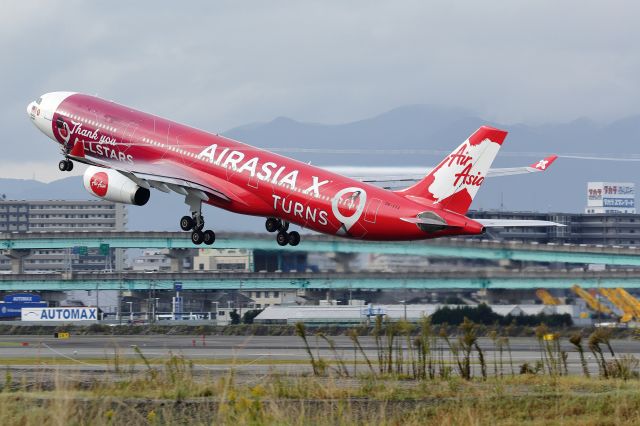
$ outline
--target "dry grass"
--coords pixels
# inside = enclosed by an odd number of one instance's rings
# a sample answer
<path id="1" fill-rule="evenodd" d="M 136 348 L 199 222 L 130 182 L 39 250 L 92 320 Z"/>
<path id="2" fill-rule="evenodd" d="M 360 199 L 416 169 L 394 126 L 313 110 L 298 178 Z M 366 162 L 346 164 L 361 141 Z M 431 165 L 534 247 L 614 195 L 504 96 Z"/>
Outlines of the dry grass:
<path id="1" fill-rule="evenodd" d="M 248 383 L 238 383 L 233 370 L 223 377 L 195 378 L 190 360 L 173 356 L 160 367 L 151 365 L 143 372 L 119 374 L 117 381 L 96 379 L 90 383 L 74 381 L 68 372 L 56 375 L 53 385 L 46 388 L 7 377 L 0 398 L 0 411 L 3 425 L 87 425 L 214 424 L 341 425 L 364 424 L 389 425 L 416 425 L 421 424 L 468 425 L 627 424 L 640 424 L 640 391 L 636 380 L 599 379 L 567 376 L 557 377 L 527 375 L 468 380 L 455 377 L 444 380 L 403 380 L 366 376 L 346 379 L 331 375 L 324 377 L 305 376 L 287 377 L 269 374 Z"/>
<path id="2" fill-rule="evenodd" d="M 537 367 L 524 369 L 526 375 L 507 374 L 501 350 L 505 350 L 512 365 L 509 338 L 496 334 L 491 338 L 500 358 L 494 357 L 492 366 L 477 345 L 475 325 L 466 322 L 456 337 L 433 329 L 427 319 L 414 327 L 379 319 L 375 331 L 376 356 L 368 358 L 361 347 L 356 332 L 352 333 L 353 353 L 364 355 L 355 364 L 338 354 L 330 337 L 318 336 L 327 342 L 335 359 L 322 359 L 312 347 L 303 324 L 297 326 L 297 333 L 304 342 L 309 356 L 310 373 L 289 376 L 272 373 L 237 379 L 234 368 L 245 364 L 239 360 L 190 360 L 180 356 L 150 360 L 137 348 L 137 359 L 122 359 L 116 351 L 112 358 L 95 359 L 95 363 L 110 366 L 104 377 L 90 377 L 64 369 L 51 380 L 50 368 L 43 364 L 43 374 L 28 382 L 12 376 L 8 368 L 4 381 L 0 379 L 0 423 L 4 425 L 175 425 L 246 425 L 425 425 L 631 425 L 640 424 L 640 364 L 636 358 L 616 356 L 609 343 L 609 336 L 593 333 L 589 338 L 589 350 L 598 356 L 600 372 L 589 376 L 569 376 L 566 364 L 566 355 L 560 348 L 557 334 L 549 341 L 547 329 L 540 329 L 540 360 Z M 228 374 L 214 376 L 201 372 L 207 364 L 229 364 Z M 260 360 L 266 364 L 296 364 L 300 361 Z M 578 351 L 583 351 L 581 337 L 575 336 L 571 341 Z M 444 356 L 443 347 L 452 350 L 449 356 Z M 356 373 L 347 366 L 359 366 Z M 62 364 L 64 360 L 57 358 L 53 363 Z M 197 376 L 193 362 L 199 365 Z"/>

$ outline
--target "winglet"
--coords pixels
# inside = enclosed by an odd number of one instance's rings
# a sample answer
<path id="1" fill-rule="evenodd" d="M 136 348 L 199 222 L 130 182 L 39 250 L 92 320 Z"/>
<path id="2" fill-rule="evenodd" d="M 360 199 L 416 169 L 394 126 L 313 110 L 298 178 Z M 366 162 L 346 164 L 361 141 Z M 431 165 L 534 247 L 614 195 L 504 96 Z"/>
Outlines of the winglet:
<path id="1" fill-rule="evenodd" d="M 550 156 L 544 158 L 544 159 L 540 160 L 536 163 L 531 164 L 529 167 L 536 169 L 540 171 L 544 171 L 552 165 L 558 157 L 557 155 L 550 155 Z"/>

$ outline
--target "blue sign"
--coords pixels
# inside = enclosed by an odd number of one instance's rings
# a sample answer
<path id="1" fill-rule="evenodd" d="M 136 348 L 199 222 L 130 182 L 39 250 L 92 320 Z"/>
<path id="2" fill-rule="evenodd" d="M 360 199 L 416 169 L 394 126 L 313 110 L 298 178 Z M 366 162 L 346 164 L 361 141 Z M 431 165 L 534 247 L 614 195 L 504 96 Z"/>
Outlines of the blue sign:
<path id="1" fill-rule="evenodd" d="M 633 198 L 603 198 L 603 206 L 606 207 L 622 207 L 633 208 L 635 203 Z"/>
<path id="2" fill-rule="evenodd" d="M 174 290 L 177 291 L 181 291 L 182 289 L 182 283 L 180 282 L 175 282 L 174 285 Z"/>
<path id="3" fill-rule="evenodd" d="M 38 294 L 24 293 L 15 293 L 17 294 L 4 295 L 4 302 L 9 303 L 37 303 L 41 302 L 41 298 Z"/>
<path id="4" fill-rule="evenodd" d="M 34 303 L 25 304 L 23 303 L 0 303 L 0 318 L 17 318 L 21 317 L 21 309 L 25 307 L 34 307 L 43 308 L 47 307 L 47 302 L 36 302 Z"/>

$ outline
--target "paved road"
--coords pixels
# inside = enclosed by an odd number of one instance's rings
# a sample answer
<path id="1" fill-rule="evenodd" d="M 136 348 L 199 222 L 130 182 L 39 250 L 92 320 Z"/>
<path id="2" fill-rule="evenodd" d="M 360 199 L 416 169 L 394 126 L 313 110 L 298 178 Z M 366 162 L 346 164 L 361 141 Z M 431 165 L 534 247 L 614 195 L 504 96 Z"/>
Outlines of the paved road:
<path id="1" fill-rule="evenodd" d="M 298 365 L 295 369 L 300 370 L 302 362 L 308 359 L 302 339 L 291 336 L 205 336 L 197 336 L 138 335 L 134 336 L 71 336 L 67 341 L 46 336 L 0 336 L 0 363 L 19 364 L 22 358 L 27 364 L 36 359 L 67 359 L 61 364 L 98 365 L 113 361 L 115 351 L 124 359 L 140 357 L 133 348 L 138 347 L 146 357 L 154 361 L 162 361 L 173 353 L 203 364 L 222 363 L 226 369 L 237 360 L 239 369 L 250 369 L 256 365 L 264 369 L 270 361 L 281 367 L 286 367 L 286 360 Z M 534 362 L 540 358 L 538 342 L 535 338 L 511 338 L 510 342 L 514 364 L 518 366 L 524 362 Z M 364 359 L 355 349 L 349 337 L 339 336 L 333 338 L 338 353 L 348 361 L 352 361 L 355 355 L 359 361 Z M 612 345 L 617 354 L 633 354 L 640 357 L 640 340 L 614 340 Z M 326 341 L 310 336 L 309 342 L 315 354 L 330 360 L 335 358 L 333 352 Z M 374 338 L 362 336 L 361 343 L 370 360 L 378 359 Z M 568 360 L 572 370 L 580 370 L 578 354 L 564 338 L 561 347 L 570 353 Z M 491 340 L 482 338 L 479 345 L 485 352 L 485 359 L 491 363 L 494 358 L 494 346 Z M 509 354 L 504 350 L 505 364 Z M 445 350 L 445 359 L 449 358 L 449 352 Z M 597 366 L 593 363 L 594 372 Z"/>

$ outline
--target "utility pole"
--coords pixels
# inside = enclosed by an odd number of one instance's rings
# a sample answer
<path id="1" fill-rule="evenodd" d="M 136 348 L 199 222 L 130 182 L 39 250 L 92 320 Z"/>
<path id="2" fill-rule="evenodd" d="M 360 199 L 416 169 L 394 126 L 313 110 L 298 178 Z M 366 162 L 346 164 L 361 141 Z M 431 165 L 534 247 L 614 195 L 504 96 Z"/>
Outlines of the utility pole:
<path id="1" fill-rule="evenodd" d="M 103 319 L 105 318 L 100 318 L 100 314 L 99 299 L 99 282 L 100 281 L 96 280 L 96 307 L 98 311 L 98 319 Z"/>
<path id="2" fill-rule="evenodd" d="M 243 295 L 241 294 L 243 285 L 243 281 L 240 281 L 239 290 L 239 296 Z M 242 317 L 241 304 L 240 302 L 239 307 L 238 305 L 240 320 Z"/>
<path id="3" fill-rule="evenodd" d="M 405 284 L 404 291 L 404 302 L 403 300 L 404 306 L 404 319 L 406 322 L 407 318 L 407 305 L 406 307 L 408 296 L 408 290 Z"/>

